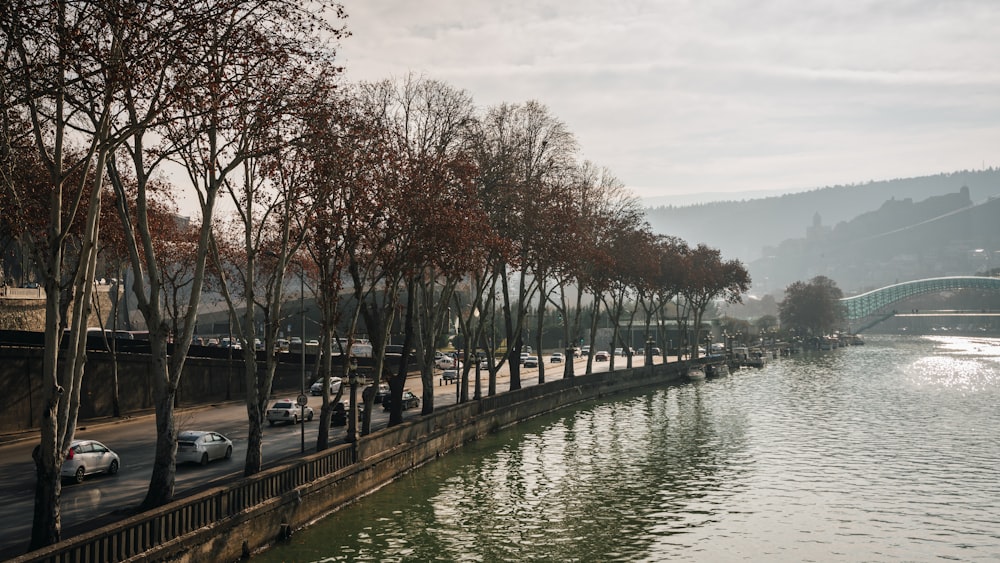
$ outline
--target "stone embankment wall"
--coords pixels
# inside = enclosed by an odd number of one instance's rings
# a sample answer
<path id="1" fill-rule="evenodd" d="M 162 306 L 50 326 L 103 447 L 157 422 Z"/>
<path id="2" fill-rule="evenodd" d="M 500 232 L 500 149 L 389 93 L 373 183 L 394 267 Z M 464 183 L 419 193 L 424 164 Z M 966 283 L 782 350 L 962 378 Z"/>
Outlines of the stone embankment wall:
<path id="1" fill-rule="evenodd" d="M 18 330 L 43 332 L 45 328 L 45 292 L 41 289 L 5 288 L 0 296 L 0 330 Z M 97 297 L 97 306 L 92 308 L 87 327 L 111 327 L 112 293 L 117 286 L 107 285 L 97 285 L 94 290 Z"/>
<path id="2" fill-rule="evenodd" d="M 79 417 L 82 421 L 114 416 L 114 400 L 116 387 L 121 415 L 135 415 L 151 412 L 154 406 L 151 361 L 149 354 L 113 353 L 89 350 L 82 384 Z M 7 398 L 6 407 L 0 410 L 0 434 L 22 432 L 38 426 L 38 417 L 42 410 L 43 396 L 41 386 L 42 350 L 38 348 L 1 348 L 0 353 L 0 392 Z M 190 358 L 186 360 L 175 404 L 181 407 L 238 399 L 245 396 L 244 363 L 238 359 Z M 298 389 L 302 383 L 302 364 L 279 363 L 275 375 L 273 389 Z M 304 385 L 311 385 L 312 365 L 307 365 L 308 379 Z"/>
<path id="3" fill-rule="evenodd" d="M 360 442 L 318 452 L 264 472 L 139 515 L 21 557 L 13 561 L 122 560 L 167 561 L 231 561 L 250 556 L 299 529 L 408 472 L 476 438 L 542 414 L 607 395 L 665 386 L 682 378 L 682 364 L 667 364 L 559 380 L 441 409 L 362 438 Z"/>

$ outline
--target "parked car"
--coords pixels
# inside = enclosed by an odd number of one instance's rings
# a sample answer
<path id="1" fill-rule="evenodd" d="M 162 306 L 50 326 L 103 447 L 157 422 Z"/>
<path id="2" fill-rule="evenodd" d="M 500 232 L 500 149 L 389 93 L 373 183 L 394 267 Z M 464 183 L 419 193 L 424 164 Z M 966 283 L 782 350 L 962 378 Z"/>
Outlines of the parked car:
<path id="1" fill-rule="evenodd" d="M 550 363 L 562 363 L 564 359 L 564 357 L 562 353 L 556 352 L 551 355 L 550 359 Z"/>
<path id="2" fill-rule="evenodd" d="M 62 479 L 80 483 L 84 480 L 85 476 L 98 473 L 117 474 L 120 467 L 120 460 L 119 455 L 100 442 L 92 440 L 74 440 L 71 444 L 61 468 L 61 475 Z"/>
<path id="3" fill-rule="evenodd" d="M 519 363 L 523 365 L 525 361 L 531 354 L 528 352 L 522 352 L 520 355 L 519 359 Z"/>
<path id="4" fill-rule="evenodd" d="M 275 402 L 266 412 L 266 418 L 271 427 L 278 422 L 285 422 L 294 424 L 303 420 L 310 421 L 314 418 L 314 412 L 312 408 L 307 405 L 303 407 L 299 405 L 291 399 L 282 399 Z"/>
<path id="5" fill-rule="evenodd" d="M 598 351 L 594 357 L 594 361 L 599 362 L 604 362 L 610 360 L 610 354 L 606 351 Z"/>
<path id="6" fill-rule="evenodd" d="M 452 383 L 458 380 L 459 376 L 459 371 L 455 369 L 445 369 L 442 374 L 442 378 L 445 383 Z"/>
<path id="7" fill-rule="evenodd" d="M 539 360 L 537 356 L 526 356 L 523 361 L 523 366 L 526 368 L 538 368 Z"/>
<path id="8" fill-rule="evenodd" d="M 401 400 L 402 410 L 418 407 L 420 402 L 419 398 L 409 390 L 404 390 Z M 383 407 L 386 411 L 391 409 L 391 395 L 383 399 Z"/>
<path id="9" fill-rule="evenodd" d="M 232 457 L 233 446 L 231 440 L 216 432 L 210 431 L 185 431 L 178 434 L 176 463 L 196 463 L 204 465 L 215 459 L 228 459 Z"/>
<path id="10" fill-rule="evenodd" d="M 313 396 L 318 396 L 323 394 L 323 385 L 324 381 L 323 378 L 319 378 L 310 386 L 310 391 Z M 340 389 L 342 382 L 341 378 L 337 377 L 330 377 L 330 390 L 331 394 L 336 394 Z"/>

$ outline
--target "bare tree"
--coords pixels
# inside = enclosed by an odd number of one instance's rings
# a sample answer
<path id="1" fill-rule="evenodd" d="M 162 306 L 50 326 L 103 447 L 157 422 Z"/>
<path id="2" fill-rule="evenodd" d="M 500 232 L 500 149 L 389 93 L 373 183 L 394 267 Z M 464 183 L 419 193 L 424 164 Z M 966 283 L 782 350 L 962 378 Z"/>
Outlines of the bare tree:
<path id="1" fill-rule="evenodd" d="M 104 174 L 100 173 L 120 138 L 113 124 L 118 92 L 132 77 L 130 70 L 137 60 L 126 56 L 127 33 L 112 32 L 118 13 L 114 5 L 54 3 L 24 0 L 6 3 L 0 13 L 5 66 L 3 77 L 5 153 L 10 156 L 11 124 L 30 123 L 31 146 L 46 175 L 44 184 L 29 185 L 48 200 L 47 226 L 29 236 L 46 289 L 46 331 L 42 373 L 45 408 L 40 423 L 41 443 L 34 453 L 37 478 L 31 548 L 37 548 L 60 540 L 60 467 L 74 435 L 84 368 L 86 333 L 97 261 Z M 23 211 L 26 200 L 21 187 L 7 181 L 5 185 Z M 60 348 L 64 331 L 68 330 L 69 347 Z"/>
<path id="2" fill-rule="evenodd" d="M 133 47 L 154 53 L 157 65 L 148 69 L 142 81 L 124 96 L 127 120 L 133 125 L 127 145 L 128 164 L 137 182 L 134 211 L 120 206 L 120 214 L 127 227 L 134 278 L 133 293 L 150 333 L 157 431 L 153 471 L 142 507 L 151 508 L 171 501 L 175 479 L 176 429 L 173 413 L 176 394 L 196 325 L 197 307 L 203 288 L 217 202 L 221 192 L 238 174 L 246 159 L 261 153 L 256 141 L 270 107 L 254 87 L 275 68 L 267 56 L 274 54 L 273 46 L 311 37 L 330 29 L 326 22 L 298 3 L 280 1 L 263 3 L 234 0 L 223 2 L 191 2 L 179 11 L 168 5 L 159 14 L 149 14 L 143 40 Z M 166 277 L 152 242 L 155 237 L 149 215 L 154 186 L 149 182 L 165 159 L 180 163 L 185 169 L 200 212 L 197 242 L 193 245 L 194 265 L 190 290 L 180 323 L 173 331 L 161 297 Z M 121 200 L 125 199 L 125 182 L 115 182 Z M 126 167 L 123 161 L 108 169 L 114 179 L 117 166 Z M 173 354 L 167 356 L 167 342 L 173 338 Z M 319 14 L 341 15 L 337 9 Z M 311 52 L 310 43 L 298 46 Z"/>
<path id="3" fill-rule="evenodd" d="M 706 310 L 713 301 L 720 298 L 730 303 L 740 303 L 742 294 L 749 290 L 750 282 L 749 274 L 738 260 L 723 261 L 719 250 L 710 248 L 700 243 L 690 254 L 686 264 L 688 271 L 686 278 L 687 282 L 680 291 L 692 310 L 694 337 L 691 346 L 693 359 L 698 357 L 698 343 L 700 339 L 702 319 Z"/>
<path id="4" fill-rule="evenodd" d="M 480 173 L 479 184 L 479 197 L 488 213 L 492 228 L 508 240 L 510 252 L 494 253 L 489 269 L 499 277 L 499 302 L 511 371 L 511 390 L 521 386 L 518 358 L 522 347 L 528 308 L 539 289 L 539 277 L 547 275 L 548 262 L 538 248 L 548 244 L 544 219 L 545 211 L 554 201 L 552 195 L 560 184 L 562 172 L 572 167 L 577 144 L 563 123 L 549 113 L 545 105 L 531 101 L 520 105 L 502 104 L 489 109 L 481 120 L 474 141 L 475 156 Z M 490 393 L 495 392 L 495 371 L 491 366 Z"/>

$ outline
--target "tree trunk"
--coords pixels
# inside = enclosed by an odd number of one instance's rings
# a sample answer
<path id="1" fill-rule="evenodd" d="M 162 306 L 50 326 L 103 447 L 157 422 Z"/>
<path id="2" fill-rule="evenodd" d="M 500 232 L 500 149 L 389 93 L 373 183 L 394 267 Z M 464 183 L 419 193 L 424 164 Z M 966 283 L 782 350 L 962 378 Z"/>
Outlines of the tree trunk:
<path id="1" fill-rule="evenodd" d="M 176 474 L 175 460 L 177 435 L 174 417 L 174 405 L 176 394 L 176 388 L 170 376 L 166 353 L 166 343 L 164 338 L 155 338 L 151 333 L 150 341 L 153 358 L 152 374 L 154 381 L 154 402 L 157 432 L 152 474 L 146 496 L 140 506 L 140 510 L 148 510 L 169 503 L 173 498 Z"/>
<path id="2" fill-rule="evenodd" d="M 37 446 L 33 452 L 36 474 L 35 497 L 32 533 L 29 547 L 29 551 L 59 542 L 61 538 L 61 512 L 60 508 L 61 486 L 61 477 L 59 471 L 54 469 L 54 464 L 45 462 L 42 452 L 43 448 Z"/>

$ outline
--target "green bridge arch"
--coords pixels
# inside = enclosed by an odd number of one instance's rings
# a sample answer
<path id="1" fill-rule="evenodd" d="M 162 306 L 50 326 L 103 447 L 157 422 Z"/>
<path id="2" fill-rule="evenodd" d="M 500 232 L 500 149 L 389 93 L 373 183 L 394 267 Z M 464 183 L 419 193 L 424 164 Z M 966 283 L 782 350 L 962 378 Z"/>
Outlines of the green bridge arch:
<path id="1" fill-rule="evenodd" d="M 982 289 L 1000 292 L 1000 278 L 973 276 L 955 276 L 949 277 L 931 278 L 911 281 L 888 286 L 855 296 L 841 299 L 841 303 L 846 307 L 848 320 L 852 321 L 890 312 L 886 310 L 890 305 L 916 295 L 961 289 Z"/>

